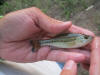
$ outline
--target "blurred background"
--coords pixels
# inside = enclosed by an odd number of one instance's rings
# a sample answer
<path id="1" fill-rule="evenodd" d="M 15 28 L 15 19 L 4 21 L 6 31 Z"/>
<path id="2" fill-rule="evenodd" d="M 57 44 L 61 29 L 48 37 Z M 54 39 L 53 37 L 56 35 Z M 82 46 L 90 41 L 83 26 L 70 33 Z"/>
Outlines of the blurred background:
<path id="1" fill-rule="evenodd" d="M 0 15 L 4 15 L 10 12 L 21 9 L 30 7 L 35 6 L 39 8 L 45 13 L 50 16 L 59 20 L 63 20 L 64 21 L 68 20 L 72 20 L 73 24 L 86 28 L 92 31 L 97 35 L 100 35 L 100 0 L 0 0 Z M 88 72 L 80 67 L 79 68 L 79 75 L 88 75 Z"/>

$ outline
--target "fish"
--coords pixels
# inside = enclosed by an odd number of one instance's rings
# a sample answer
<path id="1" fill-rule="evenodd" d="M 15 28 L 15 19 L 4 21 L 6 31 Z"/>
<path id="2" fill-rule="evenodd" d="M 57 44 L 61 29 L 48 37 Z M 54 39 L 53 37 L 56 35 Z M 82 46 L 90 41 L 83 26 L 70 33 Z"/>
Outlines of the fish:
<path id="1" fill-rule="evenodd" d="M 41 47 L 46 46 L 58 48 L 79 48 L 85 46 L 90 43 L 93 39 L 93 37 L 88 35 L 81 34 L 69 33 L 64 33 L 66 34 L 61 34 L 54 37 L 50 39 L 40 40 L 36 40 L 38 41 L 33 42 L 33 46 L 35 49 L 39 49 Z"/>

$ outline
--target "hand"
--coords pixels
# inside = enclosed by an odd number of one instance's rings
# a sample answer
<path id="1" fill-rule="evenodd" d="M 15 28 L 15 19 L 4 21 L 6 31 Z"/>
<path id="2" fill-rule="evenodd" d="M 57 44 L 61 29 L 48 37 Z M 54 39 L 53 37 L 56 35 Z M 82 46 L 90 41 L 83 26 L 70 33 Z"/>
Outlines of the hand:
<path id="1" fill-rule="evenodd" d="M 69 60 L 69 62 L 68 60 L 64 67 L 60 75 L 77 75 L 77 65 L 73 60 Z"/>
<path id="2" fill-rule="evenodd" d="M 49 17 L 42 12 L 38 8 L 34 7 L 30 8 L 25 9 L 10 13 L 5 16 L 0 21 L 0 57 L 4 59 L 19 62 L 30 62 L 42 60 L 46 59 L 48 60 L 52 60 L 61 61 L 64 56 L 65 58 L 64 54 L 65 56 L 66 54 L 66 58 L 70 58 L 68 56 L 76 60 L 84 60 L 80 58 L 85 56 L 84 55 L 77 53 L 72 53 L 74 54 L 69 53 L 69 54 L 67 53 L 54 50 L 55 51 L 51 51 L 49 47 L 43 47 L 38 50 L 38 52 L 32 52 L 33 47 L 31 43 L 30 44 L 30 40 L 34 40 L 48 38 L 46 37 L 56 35 L 63 32 L 65 32 L 78 33 L 82 33 L 87 34 L 92 36 L 95 35 L 91 32 L 85 29 L 78 27 L 74 25 L 69 21 L 65 22 L 57 20 L 54 19 Z M 58 58 L 61 57 L 60 59 Z M 78 57 L 75 57 L 76 56 Z"/>
<path id="3" fill-rule="evenodd" d="M 100 75 L 100 38 L 98 37 L 96 37 L 91 44 L 91 56 L 90 67 L 89 71 L 90 75 Z M 68 61 L 65 65 L 62 72 L 61 71 L 61 75 L 76 75 L 77 73 L 77 65 L 74 61 L 70 60 L 72 61 Z M 90 66 L 84 65 L 85 67 L 89 67 Z"/>
<path id="4" fill-rule="evenodd" d="M 91 46 L 92 46 L 91 49 L 92 47 L 91 55 L 91 59 L 90 68 L 89 73 L 90 71 L 90 75 L 100 75 L 100 37 L 96 37 L 93 42 Z"/>

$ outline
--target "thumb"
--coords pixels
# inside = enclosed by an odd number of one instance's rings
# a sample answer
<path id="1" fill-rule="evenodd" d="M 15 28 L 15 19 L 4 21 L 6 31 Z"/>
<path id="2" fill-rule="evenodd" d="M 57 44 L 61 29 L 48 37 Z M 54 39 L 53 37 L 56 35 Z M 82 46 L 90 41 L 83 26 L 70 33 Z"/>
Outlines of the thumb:
<path id="1" fill-rule="evenodd" d="M 39 11 L 41 10 L 37 8 L 37 13 L 36 11 L 38 21 L 37 22 L 38 26 L 47 32 L 51 33 L 56 34 L 60 33 L 66 30 L 70 27 L 71 27 L 72 23 L 71 21 L 64 22 L 62 21 L 57 20 L 47 16 L 48 15 L 46 15 L 41 11 Z"/>
<path id="2" fill-rule="evenodd" d="M 65 65 L 60 75 L 76 75 L 77 73 L 77 65 L 74 61 L 70 60 L 65 64 Z"/>

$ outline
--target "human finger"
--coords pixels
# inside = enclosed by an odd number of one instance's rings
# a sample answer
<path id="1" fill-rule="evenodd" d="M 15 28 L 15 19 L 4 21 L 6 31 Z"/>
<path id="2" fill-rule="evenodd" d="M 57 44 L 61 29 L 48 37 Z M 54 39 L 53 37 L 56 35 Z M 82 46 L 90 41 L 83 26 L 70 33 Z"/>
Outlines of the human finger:
<path id="1" fill-rule="evenodd" d="M 44 30 L 49 33 L 56 34 L 57 34 L 69 29 L 71 27 L 72 23 L 71 21 L 67 21 L 65 22 L 54 19 L 44 14 L 40 9 L 36 8 L 34 9 L 37 11 L 34 11 L 37 17 L 38 21 L 36 23 L 38 26 Z"/>
<path id="2" fill-rule="evenodd" d="M 90 66 L 90 64 L 87 64 L 83 63 L 81 64 L 84 69 L 89 70 Z"/>
<path id="3" fill-rule="evenodd" d="M 75 25 L 73 25 L 69 28 L 69 32 L 74 33 L 87 34 L 85 35 L 95 36 L 93 32 L 92 32 L 87 29 L 85 29 Z"/>
<path id="4" fill-rule="evenodd" d="M 65 63 L 67 64 L 65 64 L 63 69 L 60 75 L 77 75 L 77 64 L 72 60 L 70 60 Z"/>
<path id="5" fill-rule="evenodd" d="M 89 73 L 91 74 L 89 75 L 100 75 L 100 38 L 98 37 L 96 37 L 93 42 L 91 46 L 92 46 L 91 57 L 90 69 Z"/>
<path id="6" fill-rule="evenodd" d="M 86 58 L 84 62 L 82 63 L 89 64 L 90 64 L 90 51 L 83 49 L 66 49 L 67 52 L 74 52 L 84 54 L 84 55 Z"/>
<path id="7" fill-rule="evenodd" d="M 82 62 L 86 61 L 86 56 L 84 54 L 75 52 L 68 52 L 56 50 L 53 50 L 48 54 L 47 59 L 48 60 L 56 61 L 61 62 L 65 62 L 69 60 L 74 60 L 76 62 Z"/>

